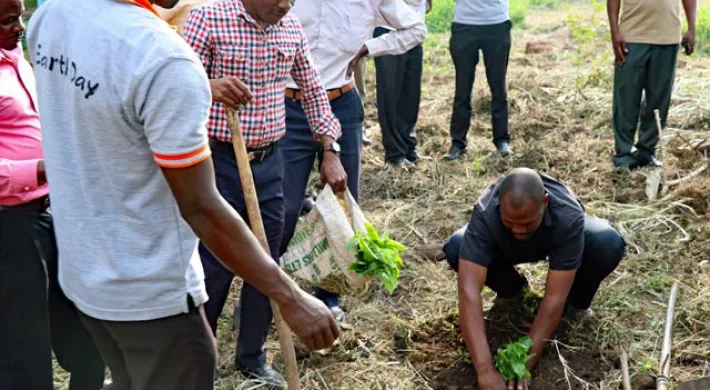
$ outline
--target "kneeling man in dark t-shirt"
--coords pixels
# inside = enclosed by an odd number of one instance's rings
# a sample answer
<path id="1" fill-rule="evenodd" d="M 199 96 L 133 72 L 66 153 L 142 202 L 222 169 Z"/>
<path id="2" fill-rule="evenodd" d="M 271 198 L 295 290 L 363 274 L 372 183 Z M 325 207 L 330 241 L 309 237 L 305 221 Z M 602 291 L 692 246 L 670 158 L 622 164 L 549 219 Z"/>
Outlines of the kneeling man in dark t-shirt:
<path id="1" fill-rule="evenodd" d="M 527 168 L 516 168 L 485 190 L 477 201 L 469 224 L 454 234 L 443 248 L 450 266 L 458 272 L 460 325 L 477 373 L 480 390 L 503 390 L 508 388 L 495 369 L 486 337 L 481 295 L 484 285 L 495 291 L 500 298 L 515 298 L 527 285 L 527 280 L 515 270 L 514 265 L 548 259 L 549 265 L 545 293 L 529 335 L 533 342 L 530 353 L 535 356 L 528 365 L 531 369 L 558 327 L 564 312 L 588 312 L 593 298 L 603 280 L 617 267 L 625 252 L 625 241 L 607 220 L 585 216 L 584 208 L 570 189 L 554 179 Z M 527 389 L 527 383 L 513 383 L 516 389 Z"/>

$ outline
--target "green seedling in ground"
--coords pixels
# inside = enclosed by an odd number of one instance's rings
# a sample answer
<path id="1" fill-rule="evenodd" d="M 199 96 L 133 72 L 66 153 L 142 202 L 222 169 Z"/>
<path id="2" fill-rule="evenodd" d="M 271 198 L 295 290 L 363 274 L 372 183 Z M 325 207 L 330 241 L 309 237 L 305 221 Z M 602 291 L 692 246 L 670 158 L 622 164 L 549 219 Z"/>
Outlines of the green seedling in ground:
<path id="1" fill-rule="evenodd" d="M 361 276 L 372 276 L 380 280 L 389 294 L 392 294 L 397 287 L 400 269 L 404 264 L 399 254 L 406 250 L 405 246 L 389 238 L 387 233 L 381 236 L 371 224 L 365 223 L 367 234 L 363 234 L 358 231 L 348 244 L 348 250 L 356 250 L 356 261 L 349 268 Z"/>
<path id="2" fill-rule="evenodd" d="M 528 354 L 532 344 L 530 337 L 526 336 L 521 338 L 516 343 L 511 343 L 504 347 L 498 349 L 496 355 L 495 364 L 498 371 L 506 382 L 514 380 L 522 380 L 531 378 L 531 374 L 527 367 L 527 363 L 535 356 Z"/>

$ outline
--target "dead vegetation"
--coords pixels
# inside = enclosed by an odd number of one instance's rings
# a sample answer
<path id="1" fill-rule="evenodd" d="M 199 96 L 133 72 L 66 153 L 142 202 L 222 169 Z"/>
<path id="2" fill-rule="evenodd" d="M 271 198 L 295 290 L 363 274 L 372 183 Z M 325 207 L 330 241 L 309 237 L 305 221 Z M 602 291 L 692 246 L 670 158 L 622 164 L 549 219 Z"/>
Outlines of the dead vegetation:
<path id="1" fill-rule="evenodd" d="M 619 355 L 622 347 L 629 352 L 633 387 L 640 389 L 653 382 L 648 373 L 656 372 L 668 291 L 675 280 L 681 283 L 672 368 L 673 378 L 680 381 L 710 373 L 710 269 L 706 263 L 710 248 L 710 186 L 706 171 L 672 188 L 668 195 L 654 202 L 647 201 L 644 190 L 647 171 L 625 172 L 612 168 L 613 139 L 611 127 L 611 67 L 580 71 L 602 73 L 605 77 L 577 92 L 574 87 L 578 72 L 569 60 L 571 43 L 570 30 L 560 21 L 565 13 L 539 10 L 540 32 L 515 31 L 509 76 L 509 94 L 514 155 L 508 161 L 496 158 L 490 138 L 489 95 L 481 67 L 477 73 L 468 153 L 463 162 L 451 164 L 441 160 L 449 145 L 448 126 L 453 97 L 454 73 L 448 56 L 446 36 L 431 36 L 425 47 L 426 63 L 418 135 L 420 152 L 432 158 L 410 171 L 385 169 L 374 104 L 374 80 L 371 76 L 366 127 L 375 144 L 364 151 L 360 205 L 374 224 L 411 248 L 399 290 L 391 298 L 373 285 L 359 299 L 345 299 L 348 327 L 338 345 L 325 353 L 302 354 L 302 370 L 304 389 L 475 389 L 475 376 L 458 329 L 456 278 L 444 263 L 425 261 L 426 249 L 439 244 L 466 222 L 479 192 L 500 174 L 517 165 L 541 170 L 569 184 L 584 202 L 589 214 L 611 219 L 629 242 L 628 254 L 619 269 L 611 276 L 594 302 L 595 318 L 586 324 L 564 325 L 533 375 L 533 389 L 617 389 L 621 380 Z M 669 181 L 684 177 L 705 164 L 710 114 L 706 91 L 710 84 L 707 60 L 694 58 L 680 65 L 667 137 L 667 165 Z M 520 320 L 532 314 L 529 309 L 497 316 L 493 303 L 494 293 L 485 293 L 492 349 L 521 335 Z M 544 264 L 520 267 L 538 291 L 542 290 L 545 272 Z M 235 377 L 224 381 L 220 389 L 246 389 L 251 387 Z M 229 354 L 234 344 L 223 331 L 222 350 Z M 608 50 L 606 41 L 598 40 L 594 51 Z M 223 368 L 232 367 L 232 355 L 223 356 Z M 276 344 L 271 344 L 276 363 L 279 359 Z"/>
<path id="2" fill-rule="evenodd" d="M 469 135 L 469 151 L 462 162 L 451 164 L 440 160 L 448 147 L 448 125 L 453 100 L 454 76 L 445 36 L 431 36 L 425 45 L 426 62 L 418 134 L 420 152 L 432 158 L 411 171 L 385 170 L 374 104 L 374 67 L 369 63 L 369 89 L 366 127 L 375 144 L 364 151 L 360 204 L 372 223 L 412 249 L 398 289 L 391 297 L 372 284 L 361 298 L 345 298 L 347 328 L 335 348 L 321 353 L 299 352 L 303 389 L 475 389 L 475 377 L 458 330 L 456 277 L 444 263 L 426 261 L 418 249 L 440 244 L 466 221 L 477 196 L 486 185 L 512 167 L 525 166 L 543 171 L 570 185 L 585 204 L 589 214 L 610 219 L 629 241 L 628 254 L 616 272 L 608 279 L 594 302 L 595 319 L 587 324 L 565 326 L 534 373 L 534 389 L 615 389 L 621 386 L 619 359 L 621 347 L 629 353 L 633 388 L 647 388 L 650 372 L 657 371 L 667 294 L 673 282 L 681 283 L 671 368 L 674 381 L 710 375 L 710 304 L 710 181 L 706 171 L 673 188 L 665 198 L 648 203 L 644 192 L 645 172 L 618 171 L 612 168 L 613 139 L 611 127 L 611 64 L 602 69 L 580 69 L 604 75 L 597 84 L 588 83 L 581 92 L 574 89 L 578 71 L 569 59 L 574 45 L 562 11 L 535 11 L 528 16 L 529 23 L 538 26 L 536 31 L 514 31 L 509 78 L 510 120 L 513 154 L 509 160 L 496 159 L 490 138 L 489 95 L 482 66 L 478 70 L 474 96 L 475 115 Z M 681 59 L 669 122 L 667 164 L 670 180 L 683 177 L 698 169 L 708 148 L 710 135 L 710 59 Z M 224 312 L 219 337 L 222 369 L 227 376 L 219 380 L 216 389 L 254 389 L 260 386 L 233 373 L 235 336 L 231 325 L 236 287 Z M 493 347 L 519 336 L 518 316 L 488 314 Z M 541 264 L 520 267 L 535 289 L 542 291 L 546 267 Z M 269 356 L 278 367 L 281 358 L 275 339 L 268 342 Z M 600 53 L 610 50 L 606 41 L 599 39 L 594 49 Z M 486 308 L 491 309 L 494 294 L 486 291 Z M 535 42 L 535 49 L 525 53 L 528 42 Z"/>

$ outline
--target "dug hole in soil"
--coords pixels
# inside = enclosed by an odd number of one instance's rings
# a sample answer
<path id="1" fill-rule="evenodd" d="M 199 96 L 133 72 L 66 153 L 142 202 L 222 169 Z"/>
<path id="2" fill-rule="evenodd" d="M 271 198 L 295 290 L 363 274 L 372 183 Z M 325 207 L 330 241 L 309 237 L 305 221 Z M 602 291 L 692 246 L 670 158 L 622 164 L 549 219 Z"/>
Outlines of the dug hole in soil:
<path id="1" fill-rule="evenodd" d="M 408 358 L 415 368 L 428 378 L 430 386 L 437 390 L 462 390 L 478 389 L 475 370 L 469 356 L 460 330 L 458 313 L 453 312 L 443 318 L 429 322 L 410 335 L 400 332 L 394 336 L 397 349 L 411 351 Z M 530 390 L 577 390 L 588 389 L 587 383 L 595 387 L 613 367 L 610 362 L 602 357 L 602 352 L 592 345 L 582 345 L 576 340 L 574 348 L 567 347 L 566 332 L 571 325 L 562 320 L 555 338 L 559 343 L 559 354 L 554 344 L 549 344 L 532 373 Z M 533 317 L 521 308 L 494 306 L 485 313 L 486 333 L 493 358 L 497 349 L 526 335 L 522 326 L 523 320 L 532 323 Z M 568 369 L 569 383 L 566 379 L 565 365 Z M 560 358 L 560 353 L 564 361 L 564 365 Z"/>

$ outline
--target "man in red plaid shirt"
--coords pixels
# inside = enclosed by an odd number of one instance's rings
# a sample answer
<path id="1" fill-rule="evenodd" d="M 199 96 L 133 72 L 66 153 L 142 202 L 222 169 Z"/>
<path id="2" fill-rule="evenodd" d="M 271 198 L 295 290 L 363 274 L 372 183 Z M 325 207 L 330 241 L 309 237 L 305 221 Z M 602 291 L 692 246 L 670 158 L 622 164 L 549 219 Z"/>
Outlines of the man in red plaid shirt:
<path id="1" fill-rule="evenodd" d="M 284 198 L 283 194 L 284 162 L 276 144 L 286 133 L 284 95 L 288 76 L 292 77 L 303 92 L 304 109 L 314 137 L 320 141 L 326 151 L 320 177 L 336 191 L 345 190 L 346 175 L 339 158 L 339 147 L 336 141 L 340 136 L 341 128 L 331 109 L 326 91 L 321 84 L 307 44 L 307 39 L 298 20 L 288 13 L 291 7 L 290 0 L 218 0 L 192 11 L 184 28 L 184 37 L 201 59 L 210 78 L 213 100 L 208 128 L 218 188 L 223 197 L 246 219 L 245 203 L 236 165 L 226 114 L 227 107 L 239 109 L 239 119 L 249 153 L 263 220 L 273 259 L 278 260 L 284 225 Z M 267 364 L 263 346 L 273 317 L 268 298 L 245 282 L 240 299 L 240 332 L 237 343 L 236 368 L 248 377 L 262 379 L 273 389 L 285 388 L 283 377 Z M 204 308 L 212 330 L 216 333 L 217 322 L 230 288 L 233 276 L 207 249 L 200 246 L 201 256 L 206 276 L 207 291 L 210 298 Z"/>

